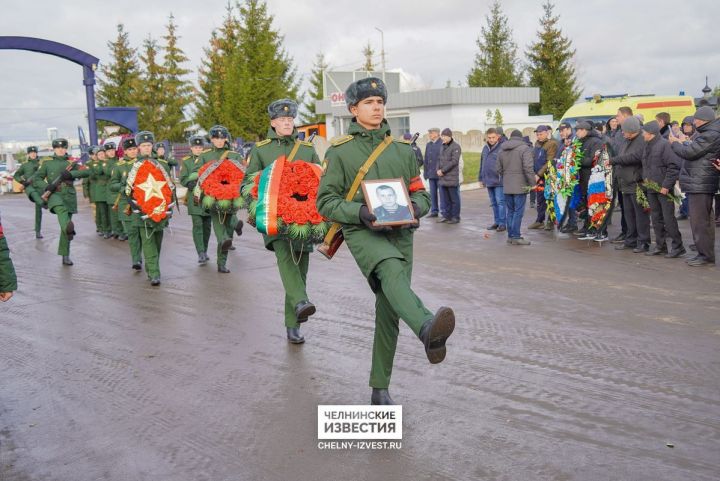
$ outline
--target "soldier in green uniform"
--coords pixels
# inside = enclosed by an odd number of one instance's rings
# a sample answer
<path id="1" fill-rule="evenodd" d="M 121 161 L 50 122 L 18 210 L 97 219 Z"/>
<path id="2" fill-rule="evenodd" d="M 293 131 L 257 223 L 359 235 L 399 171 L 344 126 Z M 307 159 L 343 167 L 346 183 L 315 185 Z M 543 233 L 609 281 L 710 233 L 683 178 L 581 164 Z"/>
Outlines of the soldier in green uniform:
<path id="1" fill-rule="evenodd" d="M 100 233 L 106 240 L 112 237 L 109 211 L 109 206 L 107 202 L 108 192 L 108 184 L 109 178 L 106 172 L 107 161 L 104 149 L 98 146 L 98 151 L 96 155 L 96 163 L 91 169 L 91 196 L 95 198 L 96 214 L 96 221 L 100 228 Z"/>
<path id="2" fill-rule="evenodd" d="M 77 211 L 77 197 L 74 183 L 75 179 L 88 177 L 90 173 L 87 169 L 69 160 L 67 155 L 68 143 L 67 139 L 56 139 L 51 142 L 54 152 L 53 157 L 43 162 L 37 172 L 38 178 L 46 182 L 44 189 L 43 199 L 47 199 L 47 204 L 49 211 L 56 215 L 61 229 L 58 250 L 58 255 L 62 255 L 62 263 L 69 266 L 74 265 L 69 256 L 70 244 L 76 233 L 72 217 Z"/>
<path id="3" fill-rule="evenodd" d="M 299 330 L 300 323 L 307 321 L 308 317 L 315 313 L 316 307 L 307 299 L 306 282 L 309 264 L 309 255 L 313 248 L 311 242 L 293 241 L 275 236 L 263 235 L 266 249 L 274 251 L 280 276 L 285 292 L 285 323 L 288 341 L 297 344 L 305 342 Z M 314 163 L 320 163 L 312 143 L 298 140 L 298 134 L 293 123 L 298 111 L 297 103 L 288 99 L 281 99 L 269 104 L 270 126 L 266 140 L 256 143 L 251 152 L 245 179 L 249 182 L 250 176 L 256 172 L 261 171 L 283 155 L 293 161 L 304 161 Z"/>
<path id="4" fill-rule="evenodd" d="M 393 140 L 387 122 L 384 118 L 387 91 L 381 79 L 371 77 L 358 80 L 349 86 L 345 94 L 347 106 L 354 117 L 350 124 L 347 135 L 333 142 L 326 154 L 324 162 L 325 172 L 321 180 L 317 202 L 319 212 L 328 219 L 341 224 L 345 240 L 352 255 L 376 296 L 375 330 L 370 381 L 372 404 L 394 404 L 388 391 L 399 329 L 399 319 L 403 319 L 423 343 L 427 357 L 431 363 L 441 362 L 446 354 L 445 342 L 454 329 L 455 320 L 453 310 L 442 306 L 434 316 L 411 289 L 411 277 L 413 258 L 413 228 L 381 226 L 372 226 L 376 218 L 366 206 L 361 189 L 349 201 L 345 199 L 358 172 L 374 152 L 380 152 L 364 178 L 368 180 L 402 178 L 408 189 L 417 218 L 426 214 L 430 206 L 430 198 L 423 186 L 415 156 L 409 144 Z"/>
<path id="5" fill-rule="evenodd" d="M 113 142 L 107 142 L 102 145 L 105 152 L 106 158 L 104 173 L 108 181 L 106 202 L 108 206 L 110 228 L 112 237 L 123 241 L 127 240 L 127 236 L 119 219 L 118 214 L 118 208 L 117 204 L 119 199 L 119 195 L 111 191 L 109 187 L 109 183 L 112 177 L 113 170 L 119 161 L 116 156 L 116 144 Z"/>
<path id="6" fill-rule="evenodd" d="M 10 255 L 1 220 L 0 221 L 0 301 L 5 302 L 9 300 L 17 289 L 17 282 L 16 275 Z"/>
<path id="7" fill-rule="evenodd" d="M 191 154 L 182 159 L 181 173 L 180 180 L 181 185 L 188 189 L 186 197 L 187 210 L 192 220 L 192 235 L 195 247 L 198 254 L 198 263 L 205 265 L 209 260 L 207 253 L 208 245 L 212 227 L 211 222 L 210 213 L 195 201 L 193 194 L 198 178 L 198 172 L 203 164 L 200 157 L 204 150 L 204 137 L 197 135 L 191 137 L 189 141 Z"/>
<path id="8" fill-rule="evenodd" d="M 133 165 L 137 165 L 147 161 L 151 162 L 169 175 L 166 179 L 155 179 L 156 183 L 170 182 L 170 168 L 164 160 L 156 159 L 153 155 L 153 149 L 154 137 L 152 133 L 147 131 L 142 131 L 137 134 L 135 138 L 139 155 L 133 164 L 129 164 L 128 174 L 117 176 L 113 185 L 117 188 L 119 182 L 121 191 L 129 204 L 130 216 L 129 228 L 130 238 L 135 237 L 139 239 L 145 261 L 145 269 L 152 286 L 157 286 L 161 284 L 160 275 L 159 260 L 161 251 L 164 229 L 168 224 L 168 219 L 164 218 L 160 223 L 149 219 L 143 219 L 143 214 L 138 210 L 133 197 L 133 187 L 130 183 L 130 178 Z"/>
<path id="9" fill-rule="evenodd" d="M 98 150 L 98 146 L 89 146 L 87 153 L 88 155 L 88 160 L 84 165 L 89 169 L 95 164 L 96 160 L 96 155 Z M 82 190 L 83 198 L 88 199 L 91 204 L 93 203 L 90 197 L 90 177 L 85 177 L 82 182 Z M 99 226 L 97 222 L 97 215 L 95 215 L 96 233 L 99 233 Z"/>
<path id="10" fill-rule="evenodd" d="M 40 161 L 38 157 L 38 148 L 34 146 L 27 147 L 27 160 L 18 168 L 13 177 L 16 182 L 20 183 L 24 186 L 24 190 L 29 199 L 35 204 L 35 235 L 38 240 L 43 238 L 41 233 L 42 211 L 44 202 L 41 198 L 42 188 L 43 190 L 42 180 L 35 175 L 40 166 Z"/>
<path id="11" fill-rule="evenodd" d="M 213 228 L 217 241 L 217 260 L 218 272 L 225 273 L 231 272 L 226 266 L 227 258 L 227 252 L 232 249 L 232 238 L 233 234 L 242 235 L 243 222 L 237 219 L 236 214 L 219 213 L 213 210 L 210 214 Z M 220 125 L 212 126 L 209 131 L 212 147 L 200 155 L 200 165 L 210 162 L 214 162 L 226 158 L 243 161 L 242 155 L 230 149 L 230 134 L 227 128 Z"/>
<path id="12" fill-rule="evenodd" d="M 125 191 L 125 186 L 128 174 L 138 157 L 138 148 L 134 138 L 127 138 L 123 140 L 124 158 L 117 163 L 112 169 L 109 189 L 116 198 L 117 212 L 119 221 L 122 223 L 124 235 L 127 236 L 132 262 L 132 269 L 139 271 L 142 269 L 142 261 L 141 246 L 138 229 L 132 229 L 132 216 L 127 211 L 129 203 Z"/>

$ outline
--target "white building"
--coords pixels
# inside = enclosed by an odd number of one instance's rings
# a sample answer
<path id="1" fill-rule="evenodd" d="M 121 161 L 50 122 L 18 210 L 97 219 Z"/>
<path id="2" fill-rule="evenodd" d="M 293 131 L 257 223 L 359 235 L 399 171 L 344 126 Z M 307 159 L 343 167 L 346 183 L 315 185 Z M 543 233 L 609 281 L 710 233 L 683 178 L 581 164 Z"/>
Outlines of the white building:
<path id="1" fill-rule="evenodd" d="M 454 131 L 463 133 L 474 130 L 484 131 L 488 128 L 496 126 L 495 120 L 496 110 L 501 114 L 503 127 L 522 129 L 552 122 L 552 116 L 529 116 L 529 104 L 539 102 L 539 88 L 533 87 L 507 88 L 475 88 L 467 87 L 435 89 L 401 92 L 399 74 L 395 72 L 325 72 L 325 99 L 316 102 L 317 113 L 326 115 L 327 139 L 345 134 L 352 117 L 345 104 L 344 92 L 348 85 L 357 79 L 370 76 L 384 77 L 388 92 L 388 100 L 386 110 L 386 116 L 395 137 L 410 132 L 426 133 L 429 128 L 436 127 L 442 129 L 447 127 Z"/>

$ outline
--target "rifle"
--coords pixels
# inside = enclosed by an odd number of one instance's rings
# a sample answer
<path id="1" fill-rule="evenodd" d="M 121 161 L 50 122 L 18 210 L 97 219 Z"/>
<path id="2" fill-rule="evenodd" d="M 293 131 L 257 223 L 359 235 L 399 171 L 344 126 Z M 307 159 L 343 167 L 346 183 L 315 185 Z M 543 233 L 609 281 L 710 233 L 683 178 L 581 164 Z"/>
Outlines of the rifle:
<path id="1" fill-rule="evenodd" d="M 41 198 L 44 202 L 48 202 L 49 198 L 57 189 L 58 185 L 62 179 L 62 175 L 60 175 L 48 185 L 53 186 L 53 190 L 47 190 L 42 194 Z M 69 172 L 73 168 L 74 164 L 68 160 L 69 164 L 64 170 Z"/>

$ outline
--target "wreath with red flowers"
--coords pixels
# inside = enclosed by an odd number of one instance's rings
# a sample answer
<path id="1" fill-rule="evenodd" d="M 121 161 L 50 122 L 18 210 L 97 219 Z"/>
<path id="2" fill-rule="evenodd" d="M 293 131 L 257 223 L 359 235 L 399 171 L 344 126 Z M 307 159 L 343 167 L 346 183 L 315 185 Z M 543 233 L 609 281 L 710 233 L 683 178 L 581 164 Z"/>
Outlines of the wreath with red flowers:
<path id="1" fill-rule="evenodd" d="M 126 193 L 132 196 L 132 200 L 138 207 L 143 217 L 159 223 L 171 214 L 174 184 L 165 170 L 151 161 L 146 160 L 140 164 L 135 165 L 128 175 L 127 188 Z"/>
<path id="2" fill-rule="evenodd" d="M 244 177 L 244 173 L 239 162 L 231 159 L 223 159 L 220 163 L 210 162 L 202 166 L 198 172 L 198 182 L 193 193 L 197 198 L 202 197 L 202 205 L 205 209 L 225 212 L 238 210 L 245 205 L 241 193 L 241 187 Z"/>
<path id="3" fill-rule="evenodd" d="M 321 170 L 319 166 L 303 161 L 287 162 L 286 158 L 282 156 L 264 170 L 253 174 L 252 180 L 243 189 L 243 195 L 248 208 L 248 220 L 250 224 L 256 226 L 256 215 L 258 211 L 258 203 L 267 201 L 259 193 L 260 182 L 263 173 L 273 168 L 277 162 L 283 163 L 280 171 L 273 174 L 280 176 L 279 184 L 276 190 L 272 191 L 269 195 L 274 196 L 276 201 L 276 228 L 278 235 L 294 240 L 304 240 L 313 243 L 322 242 L 331 224 L 317 211 L 316 202 L 320 180 Z"/>

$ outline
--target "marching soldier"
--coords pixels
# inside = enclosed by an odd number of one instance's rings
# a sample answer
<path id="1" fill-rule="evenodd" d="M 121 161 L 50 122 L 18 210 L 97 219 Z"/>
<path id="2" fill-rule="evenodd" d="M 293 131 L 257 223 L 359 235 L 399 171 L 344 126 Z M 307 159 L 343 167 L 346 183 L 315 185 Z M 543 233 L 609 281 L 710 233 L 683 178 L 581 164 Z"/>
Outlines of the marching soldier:
<path id="1" fill-rule="evenodd" d="M 198 263 L 205 266 L 209 260 L 207 253 L 208 245 L 211 232 L 211 222 L 210 213 L 195 201 L 193 194 L 198 178 L 198 171 L 202 167 L 203 163 L 200 157 L 204 150 L 204 137 L 197 135 L 190 137 L 189 143 L 192 154 L 182 159 L 180 183 L 189 190 L 186 195 L 187 203 L 187 210 L 192 220 L 192 235 L 195 247 L 198 254 Z"/>
<path id="2" fill-rule="evenodd" d="M 27 147 L 27 160 L 18 168 L 13 177 L 16 182 L 20 183 L 24 186 L 24 190 L 29 199 L 35 204 L 35 233 L 36 239 L 43 239 L 41 232 L 42 210 L 44 203 L 41 197 L 43 187 L 42 180 L 35 175 L 40 166 L 40 161 L 38 157 L 38 148 L 34 146 Z"/>
<path id="3" fill-rule="evenodd" d="M 308 299 L 306 288 L 306 282 L 309 264 L 309 255 L 313 248 L 312 243 L 300 241 L 292 241 L 274 236 L 263 236 L 266 249 L 274 251 L 281 279 L 285 292 L 285 323 L 288 341 L 295 344 L 303 343 L 304 339 L 299 330 L 301 323 L 306 321 L 317 309 Z M 255 144 L 251 152 L 245 179 L 248 183 L 251 175 L 262 170 L 271 164 L 279 157 L 284 155 L 289 161 L 304 161 L 314 163 L 320 163 L 312 143 L 298 140 L 298 135 L 294 122 L 298 109 L 297 103 L 288 99 L 282 99 L 269 104 L 270 127 L 266 139 Z"/>
<path id="4" fill-rule="evenodd" d="M 70 248 L 70 243 L 76 234 L 74 224 L 71 216 L 77 212 L 77 197 L 74 183 L 75 179 L 89 177 L 90 171 L 69 160 L 67 153 L 68 143 L 66 139 L 59 138 L 52 141 L 54 153 L 53 157 L 43 162 L 38 170 L 37 175 L 39 179 L 43 179 L 46 183 L 42 198 L 46 201 L 49 211 L 56 215 L 61 229 L 58 250 L 58 255 L 62 255 L 62 264 L 69 266 L 74 265 L 69 256 Z"/>
<path id="5" fill-rule="evenodd" d="M 232 238 L 233 234 L 242 235 L 243 222 L 237 219 L 235 214 L 220 213 L 213 210 L 210 214 L 213 228 L 217 241 L 217 260 L 218 272 L 223 273 L 228 273 L 231 271 L 226 267 L 227 257 L 227 252 L 233 248 L 232 243 Z M 212 126 L 209 131 L 212 147 L 200 155 L 201 165 L 209 162 L 213 162 L 227 158 L 243 161 L 242 155 L 230 149 L 230 134 L 227 128 L 220 125 Z"/>
<path id="6" fill-rule="evenodd" d="M 85 165 L 89 169 L 96 161 L 96 155 L 98 150 L 98 146 L 89 146 L 87 153 L 88 155 L 88 160 Z M 82 193 L 84 198 L 89 200 L 92 205 L 93 201 L 90 198 L 90 177 L 85 177 L 82 182 Z M 100 233 L 99 232 L 99 227 L 97 223 L 97 216 L 95 216 L 96 228 L 96 232 Z"/>
<path id="7" fill-rule="evenodd" d="M 110 190 L 116 198 L 114 201 L 119 221 L 122 223 L 124 236 L 128 241 L 132 263 L 132 269 L 140 271 L 142 266 L 141 243 L 138 230 L 132 228 L 132 217 L 127 211 L 128 204 L 128 199 L 125 193 L 125 184 L 129 173 L 138 156 L 138 148 L 134 138 L 125 138 L 122 144 L 124 156 L 112 169 L 112 176 L 110 182 Z"/>
<path id="8" fill-rule="evenodd" d="M 9 251 L 6 238 L 5 238 L 1 220 L 0 221 L 0 301 L 5 302 L 9 300 L 17 289 L 17 280 L 16 275 Z"/>
<path id="9" fill-rule="evenodd" d="M 117 188 L 118 184 L 128 204 L 124 211 L 130 211 L 129 234 L 130 238 L 136 237 L 140 242 L 143 256 L 145 260 L 145 268 L 152 286 L 157 286 L 161 284 L 160 275 L 159 260 L 164 231 L 168 223 L 167 218 L 158 223 L 148 219 L 143 219 L 143 214 L 135 208 L 132 190 L 133 188 L 128 177 L 133 165 L 149 161 L 153 163 L 168 174 L 169 180 L 170 168 L 164 160 L 154 159 L 153 150 L 154 137 L 152 133 L 147 131 L 142 131 L 136 135 L 135 142 L 137 146 L 134 150 L 139 151 L 139 155 L 132 164 L 126 163 L 125 167 L 129 166 L 127 175 L 116 175 L 113 185 Z"/>
<path id="10" fill-rule="evenodd" d="M 344 238 L 352 255 L 376 296 L 375 330 L 370 381 L 372 404 L 394 404 L 388 391 L 399 329 L 398 320 L 403 319 L 423 343 L 428 361 L 438 363 L 444 359 L 446 351 L 445 342 L 454 329 L 455 319 L 452 309 L 442 306 L 434 316 L 413 291 L 410 284 L 413 259 L 413 228 L 374 226 L 375 217 L 366 205 L 360 189 L 347 201 L 352 184 L 363 177 L 361 166 L 367 173 L 363 178 L 371 180 L 402 178 L 409 192 L 415 214 L 418 218 L 429 212 L 430 200 L 421 180 L 415 156 L 409 145 L 392 139 L 388 124 L 384 117 L 387 91 L 382 79 L 370 77 L 359 80 L 350 85 L 345 94 L 347 106 L 354 118 L 350 124 L 347 135 L 333 142 L 325 157 L 325 172 L 321 180 L 317 201 L 318 211 L 327 218 L 341 224 Z"/>
<path id="11" fill-rule="evenodd" d="M 105 151 L 106 161 L 104 169 L 104 173 L 108 182 L 106 190 L 107 193 L 106 200 L 108 207 L 111 236 L 116 239 L 123 241 L 127 240 L 127 236 L 120 221 L 118 216 L 117 203 L 119 199 L 119 195 L 110 190 L 109 183 L 112 178 L 113 170 L 119 161 L 116 155 L 116 144 L 113 142 L 106 142 L 103 146 L 103 150 Z"/>
<path id="12" fill-rule="evenodd" d="M 95 197 L 96 215 L 96 221 L 100 229 L 99 234 L 107 240 L 112 237 L 109 213 L 109 207 L 107 202 L 108 192 L 108 183 L 109 179 L 105 171 L 107 164 L 105 150 L 98 146 L 98 151 L 96 155 L 96 163 L 91 169 L 91 182 L 90 186 L 91 190 L 91 197 Z"/>

